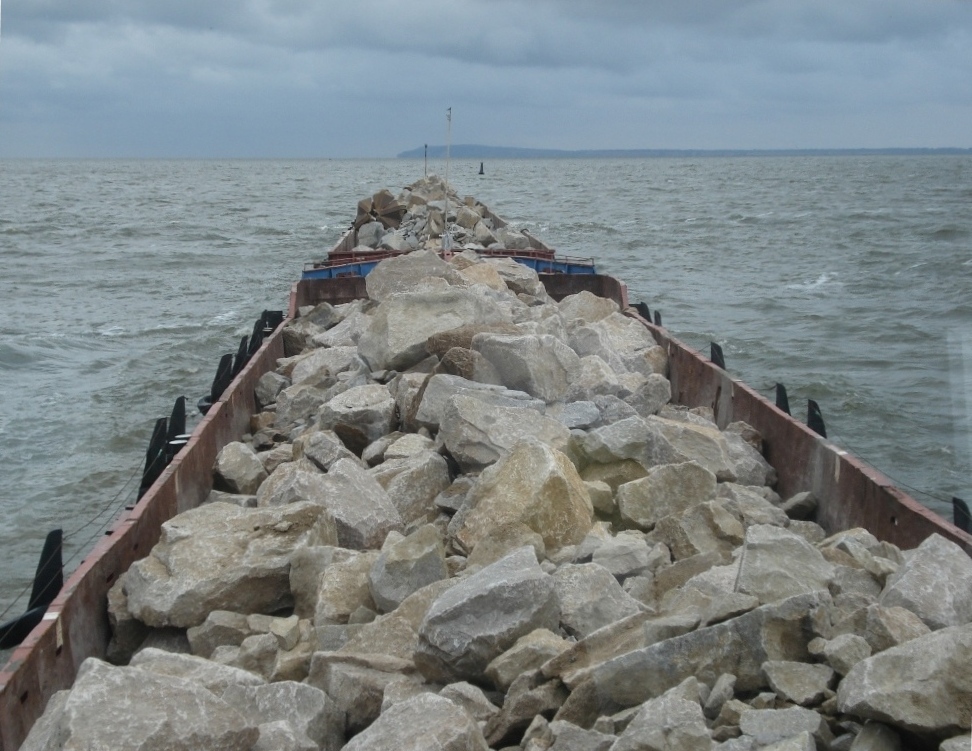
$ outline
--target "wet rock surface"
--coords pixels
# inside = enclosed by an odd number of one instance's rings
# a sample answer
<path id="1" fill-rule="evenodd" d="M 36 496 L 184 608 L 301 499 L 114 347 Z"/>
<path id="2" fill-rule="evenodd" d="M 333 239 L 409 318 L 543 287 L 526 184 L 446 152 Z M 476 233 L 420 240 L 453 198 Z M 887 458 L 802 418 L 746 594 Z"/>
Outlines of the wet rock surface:
<path id="1" fill-rule="evenodd" d="M 73 689 L 54 696 L 23 748 L 350 749 L 727 749 L 968 748 L 972 695 L 972 563 L 957 547 L 935 536 L 905 553 L 859 529 L 828 535 L 812 521 L 817 500 L 807 493 L 780 499 L 757 432 L 745 423 L 717 426 L 710 411 L 671 406 L 666 354 L 647 329 L 608 301 L 585 292 L 554 302 L 528 267 L 477 255 L 484 243 L 529 248 L 530 237 L 503 226 L 477 201 L 444 194 L 441 181 L 430 178 L 370 204 L 357 227 L 362 249 L 403 248 L 420 250 L 382 262 L 368 278 L 369 301 L 304 309 L 287 327 L 288 357 L 257 387 L 260 433 L 226 447 L 215 465 L 213 501 L 166 522 L 156 548 L 121 577 L 109 601 L 115 665 L 86 660 Z M 449 261 L 427 251 L 439 249 L 446 218 L 456 250 Z"/>

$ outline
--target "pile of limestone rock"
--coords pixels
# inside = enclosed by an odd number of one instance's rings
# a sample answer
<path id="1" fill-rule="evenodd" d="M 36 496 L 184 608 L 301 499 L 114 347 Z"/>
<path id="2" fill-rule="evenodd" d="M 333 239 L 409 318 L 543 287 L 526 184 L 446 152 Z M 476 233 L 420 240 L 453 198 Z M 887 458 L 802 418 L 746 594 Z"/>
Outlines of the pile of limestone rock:
<path id="1" fill-rule="evenodd" d="M 430 249 L 437 250 L 442 248 L 442 234 L 447 232 L 454 247 L 469 249 L 498 248 L 521 250 L 531 248 L 530 238 L 493 215 L 485 205 L 470 197 L 461 197 L 437 175 L 430 175 L 404 188 L 396 195 L 385 189 L 359 204 L 358 215 L 354 224 L 356 231 L 356 253 Z"/>
<path id="2" fill-rule="evenodd" d="M 448 262 L 422 250 L 382 262 L 367 278 L 368 300 L 303 310 L 285 329 L 288 356 L 260 380 L 251 434 L 221 450 L 215 469 L 217 487 L 208 502 L 165 523 L 160 543 L 124 575 L 111 592 L 112 663 L 87 659 L 71 692 L 57 693 L 24 748 L 204 749 L 503 749 L 567 751 L 968 748 L 972 698 L 972 559 L 938 535 L 906 553 L 858 528 L 829 536 L 811 520 L 815 501 L 806 493 L 783 500 L 774 493 L 775 471 L 761 456 L 759 433 L 743 423 L 717 428 L 710 411 L 672 406 L 666 353 L 643 325 L 608 301 L 584 292 L 554 303 L 528 268 L 464 251 Z"/>

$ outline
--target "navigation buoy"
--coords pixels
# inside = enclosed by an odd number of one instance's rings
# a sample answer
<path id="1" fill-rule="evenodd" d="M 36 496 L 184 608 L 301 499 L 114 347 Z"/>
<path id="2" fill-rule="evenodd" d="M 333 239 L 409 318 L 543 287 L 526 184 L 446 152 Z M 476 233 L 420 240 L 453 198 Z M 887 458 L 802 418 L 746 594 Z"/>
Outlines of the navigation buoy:
<path id="1" fill-rule="evenodd" d="M 484 175 L 484 164 L 485 163 L 481 162 L 479 172 L 478 174 L 480 175 Z"/>

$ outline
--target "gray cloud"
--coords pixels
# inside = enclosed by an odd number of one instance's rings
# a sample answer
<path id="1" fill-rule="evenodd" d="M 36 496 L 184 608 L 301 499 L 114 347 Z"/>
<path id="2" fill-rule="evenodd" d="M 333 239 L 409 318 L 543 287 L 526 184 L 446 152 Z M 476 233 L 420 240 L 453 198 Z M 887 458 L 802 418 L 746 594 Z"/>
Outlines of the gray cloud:
<path id="1" fill-rule="evenodd" d="M 656 1 L 584 0 L 367 0 L 353 4 L 307 0 L 169 0 L 24 0 L 5 8 L 0 45 L 0 154 L 293 155 L 388 155 L 423 142 L 441 142 L 444 107 L 456 108 L 456 134 L 462 141 L 567 148 L 744 148 L 804 146 L 969 145 L 966 124 L 972 114 L 972 4 L 955 0 L 862 0 L 852 3 L 823 0 Z"/>

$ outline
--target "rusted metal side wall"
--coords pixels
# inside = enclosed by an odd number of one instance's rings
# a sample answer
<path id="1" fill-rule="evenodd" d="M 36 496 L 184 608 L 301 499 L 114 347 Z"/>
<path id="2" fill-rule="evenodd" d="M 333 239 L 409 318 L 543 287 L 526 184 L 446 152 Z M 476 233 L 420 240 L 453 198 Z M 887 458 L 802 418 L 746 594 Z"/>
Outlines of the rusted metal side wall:
<path id="1" fill-rule="evenodd" d="M 325 301 L 331 304 L 336 305 L 367 297 L 365 282 L 365 278 L 357 276 L 348 276 L 329 279 L 305 279 L 293 284 L 290 300 L 290 316 L 294 317 L 300 307 L 308 305 L 315 305 Z"/>
<path id="2" fill-rule="evenodd" d="M 198 506 L 211 491 L 213 466 L 219 449 L 248 431 L 250 417 L 255 410 L 254 389 L 259 378 L 283 356 L 282 327 L 271 335 L 205 418 L 197 425 L 189 442 L 135 507 L 122 513 L 104 537 L 70 576 L 42 622 L 12 654 L 0 675 L 0 751 L 13 751 L 19 747 L 55 691 L 70 687 L 83 660 L 91 656 L 104 657 L 110 635 L 106 605 L 107 590 L 132 563 L 148 554 L 159 537 L 161 524 L 179 512 Z"/>
<path id="3" fill-rule="evenodd" d="M 958 543 L 972 556 L 972 537 L 939 516 L 893 485 L 888 478 L 828 441 L 776 407 L 773 403 L 746 385 L 733 379 L 701 354 L 669 335 L 667 331 L 649 324 L 630 309 L 626 312 L 647 326 L 668 352 L 673 401 L 690 407 L 705 406 L 712 408 L 720 428 L 740 419 L 756 428 L 763 437 L 765 458 L 776 468 L 778 475 L 777 492 L 785 498 L 802 491 L 811 491 L 818 500 L 817 521 L 830 532 L 856 527 L 866 528 L 877 537 L 906 549 L 915 547 L 934 532 Z"/>

